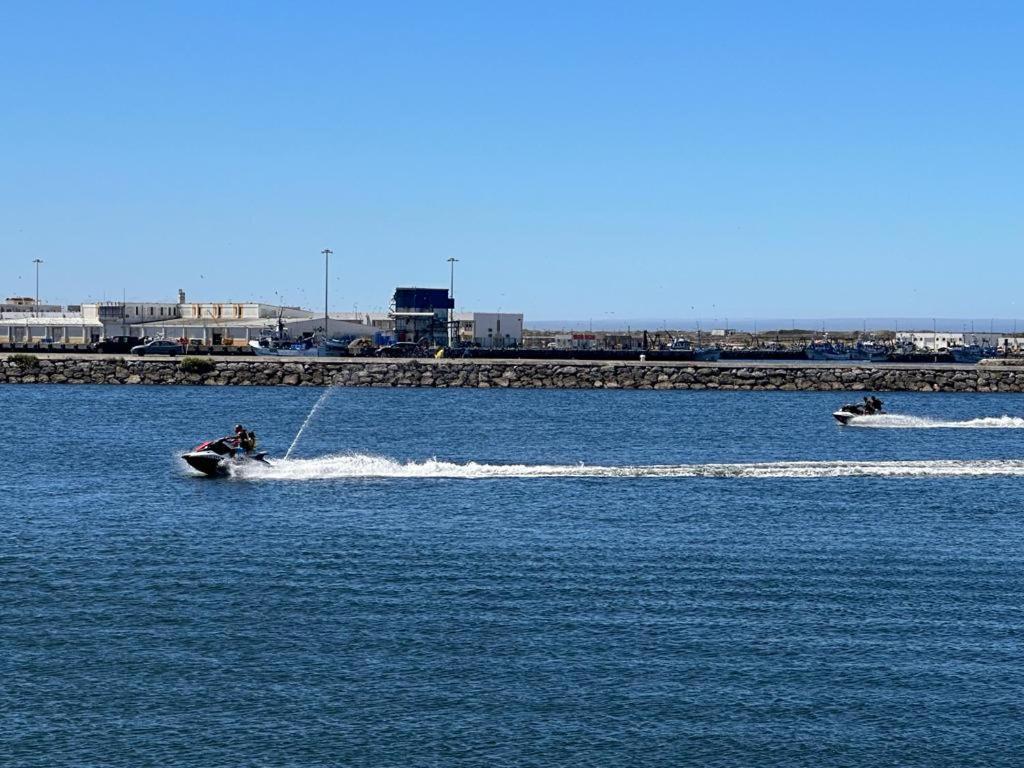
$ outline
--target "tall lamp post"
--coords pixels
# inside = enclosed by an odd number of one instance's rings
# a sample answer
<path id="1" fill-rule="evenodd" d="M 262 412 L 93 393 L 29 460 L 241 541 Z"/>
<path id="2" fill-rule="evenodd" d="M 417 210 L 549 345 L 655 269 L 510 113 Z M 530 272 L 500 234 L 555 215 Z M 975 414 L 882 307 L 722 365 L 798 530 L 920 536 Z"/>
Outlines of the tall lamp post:
<path id="1" fill-rule="evenodd" d="M 37 314 L 39 313 L 39 272 L 40 266 L 44 261 L 38 258 L 37 258 L 32 261 L 35 265 L 36 271 L 35 305 L 34 309 Z"/>
<path id="2" fill-rule="evenodd" d="M 334 252 L 326 248 L 320 252 L 325 256 L 325 310 L 324 319 L 325 323 L 324 332 L 324 338 L 322 347 L 318 347 L 318 354 L 323 355 L 326 351 L 326 343 L 329 336 L 329 331 L 328 326 L 329 322 L 328 309 L 328 289 L 329 285 L 328 281 L 329 261 L 329 256 Z"/>
<path id="3" fill-rule="evenodd" d="M 449 296 L 452 301 L 451 318 L 449 325 L 449 346 L 453 347 L 457 338 L 457 321 L 455 317 L 454 290 L 454 264 L 460 260 L 450 256 L 447 260 L 450 265 L 450 289 Z"/>

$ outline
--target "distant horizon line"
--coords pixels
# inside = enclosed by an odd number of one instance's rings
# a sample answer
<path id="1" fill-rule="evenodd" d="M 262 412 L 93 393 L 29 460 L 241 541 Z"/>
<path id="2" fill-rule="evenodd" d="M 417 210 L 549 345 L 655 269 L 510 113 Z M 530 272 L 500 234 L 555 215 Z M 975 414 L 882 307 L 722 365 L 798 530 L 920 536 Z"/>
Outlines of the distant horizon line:
<path id="1" fill-rule="evenodd" d="M 1014 318 L 904 317 L 769 318 L 739 318 L 733 319 L 719 318 L 650 318 L 575 320 L 530 320 L 527 316 L 523 326 L 529 330 L 565 330 L 570 331 L 601 330 L 663 331 L 668 330 L 707 331 L 728 329 L 742 332 L 801 331 L 898 331 L 992 333 L 1018 333 L 1018 327 L 1024 330 L 1024 322 Z"/>

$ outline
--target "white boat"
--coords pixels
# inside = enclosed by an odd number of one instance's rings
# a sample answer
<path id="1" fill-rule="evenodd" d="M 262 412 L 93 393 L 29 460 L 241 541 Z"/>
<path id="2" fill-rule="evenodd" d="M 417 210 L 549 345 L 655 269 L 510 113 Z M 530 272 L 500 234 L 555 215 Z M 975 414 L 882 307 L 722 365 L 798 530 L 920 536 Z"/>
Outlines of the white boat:
<path id="1" fill-rule="evenodd" d="M 313 357 L 320 356 L 322 352 L 319 344 L 306 344 L 299 342 L 294 342 L 285 344 L 263 345 L 257 341 L 250 341 L 249 345 L 257 356 L 304 357 Z"/>
<path id="2" fill-rule="evenodd" d="M 249 346 L 257 356 L 304 357 L 311 357 L 320 356 L 324 351 L 318 337 L 313 334 L 307 334 L 296 339 L 291 337 L 282 327 L 275 331 L 268 330 L 261 334 L 260 339 L 249 341 Z"/>

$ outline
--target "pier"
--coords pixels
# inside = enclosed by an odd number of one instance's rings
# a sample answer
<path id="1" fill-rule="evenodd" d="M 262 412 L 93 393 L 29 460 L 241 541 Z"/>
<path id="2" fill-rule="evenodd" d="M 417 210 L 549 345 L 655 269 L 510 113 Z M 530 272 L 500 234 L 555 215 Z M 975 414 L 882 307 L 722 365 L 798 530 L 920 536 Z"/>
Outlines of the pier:
<path id="1" fill-rule="evenodd" d="M 97 355 L 43 355 L 34 356 L 0 355 L 0 384 L 92 384 L 137 385 L 421 387 L 596 389 L 840 391 L 992 392 L 1024 392 L 1024 364 L 970 365 L 787 361 L 753 362 L 687 362 L 547 360 L 543 361 L 456 359 L 294 358 L 247 358 L 209 357 L 199 370 L 182 365 L 181 358 L 128 358 Z"/>

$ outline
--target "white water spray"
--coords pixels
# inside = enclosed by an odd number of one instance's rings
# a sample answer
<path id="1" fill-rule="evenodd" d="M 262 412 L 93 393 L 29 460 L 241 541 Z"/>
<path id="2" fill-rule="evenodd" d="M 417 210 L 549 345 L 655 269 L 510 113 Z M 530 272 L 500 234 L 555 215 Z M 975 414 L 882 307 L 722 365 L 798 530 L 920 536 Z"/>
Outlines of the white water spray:
<path id="1" fill-rule="evenodd" d="M 1005 415 L 994 417 L 983 417 L 959 421 L 934 419 L 896 414 L 878 414 L 853 417 L 848 423 L 848 427 L 903 429 L 1024 429 L 1024 418 Z"/>
<path id="2" fill-rule="evenodd" d="M 316 402 L 304 421 L 284 456 L 284 460 L 288 460 L 293 450 L 297 444 L 307 426 L 326 400 L 333 390 L 333 387 L 328 387 Z"/>
<path id="3" fill-rule="evenodd" d="M 1016 476 L 1024 476 L 1024 460 L 1004 460 L 834 461 L 792 461 L 744 463 L 612 466 L 576 464 L 552 465 L 457 463 L 436 460 L 402 462 L 384 457 L 354 454 L 276 462 L 270 467 L 239 467 L 233 470 L 235 478 L 257 481 L 294 481 L 356 479 L 398 479 L 405 478 L 479 480 L 523 478 L 813 478 L 876 477 L 899 478 Z"/>

